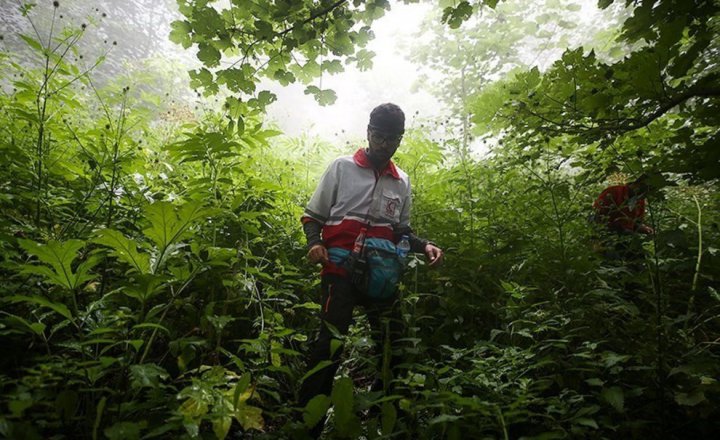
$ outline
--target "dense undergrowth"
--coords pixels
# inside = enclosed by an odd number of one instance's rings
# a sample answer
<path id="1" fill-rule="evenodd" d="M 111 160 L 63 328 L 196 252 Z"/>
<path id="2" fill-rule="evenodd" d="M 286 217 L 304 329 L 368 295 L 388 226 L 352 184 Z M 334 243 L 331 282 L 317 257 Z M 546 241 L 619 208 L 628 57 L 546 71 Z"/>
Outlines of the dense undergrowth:
<path id="1" fill-rule="evenodd" d="M 0 224 L 0 332 L 4 354 L 0 362 L 0 435 L 15 439 L 66 438 L 306 438 L 306 426 L 334 405 L 327 436 L 342 438 L 708 438 L 718 430 L 720 273 L 717 176 L 705 174 L 707 166 L 669 169 L 663 135 L 672 142 L 678 119 L 694 117 L 692 139 L 717 136 L 717 115 L 691 106 L 660 119 L 652 130 L 618 133 L 614 146 L 574 132 L 551 135 L 534 126 L 515 133 L 510 122 L 490 157 L 474 160 L 459 137 L 433 142 L 428 129 L 412 127 L 396 158 L 414 182 L 414 229 L 446 249 L 447 263 L 439 270 L 426 271 L 421 256 L 414 259 L 400 289 L 406 336 L 398 347 L 404 359 L 388 392 L 369 392 L 381 348 L 369 343 L 361 315 L 347 340 L 345 361 L 332 395 L 303 410 L 292 405 L 305 374 L 304 354 L 316 328 L 317 273 L 304 261 L 305 247 L 298 219 L 324 163 L 336 154 L 351 153 L 358 145 L 337 149 L 305 138 L 289 140 L 263 122 L 263 112 L 229 105 L 220 110 L 197 110 L 165 99 L 166 76 L 152 70 L 97 85 L 91 73 L 71 58 L 84 29 L 65 29 L 49 44 L 24 36 L 36 62 L 16 65 L 12 53 L 0 53 L 1 113 Z M 592 203 L 612 170 L 655 172 L 655 190 L 649 195 L 649 220 L 657 234 L 639 243 L 644 256 L 636 261 L 607 261 L 597 250 L 601 233 L 590 219 Z M 492 106 L 497 94 L 477 100 L 478 109 Z"/>

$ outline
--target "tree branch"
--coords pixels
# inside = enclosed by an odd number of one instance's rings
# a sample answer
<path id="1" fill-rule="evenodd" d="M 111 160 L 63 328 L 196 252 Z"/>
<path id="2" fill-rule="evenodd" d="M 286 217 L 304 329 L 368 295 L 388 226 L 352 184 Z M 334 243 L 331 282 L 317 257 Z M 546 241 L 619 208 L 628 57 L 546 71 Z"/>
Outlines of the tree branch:
<path id="1" fill-rule="evenodd" d="M 717 80 L 720 75 L 710 75 L 694 85 L 682 93 L 671 98 L 643 119 L 634 124 L 629 124 L 625 127 L 625 131 L 630 131 L 645 127 L 675 107 L 692 98 L 697 97 L 716 97 L 720 96 L 720 87 L 713 85 L 706 87 L 705 84 L 710 83 L 717 83 Z"/>
<path id="2" fill-rule="evenodd" d="M 712 74 L 703 78 L 687 89 L 659 103 L 656 109 L 643 117 L 637 118 L 621 118 L 596 120 L 597 126 L 591 128 L 579 121 L 573 121 L 566 124 L 554 121 L 526 107 L 521 110 L 551 125 L 543 127 L 547 130 L 572 134 L 580 134 L 601 135 L 608 132 L 623 133 L 646 127 L 664 115 L 677 106 L 693 98 L 700 97 L 720 97 L 720 74 Z"/>
<path id="3" fill-rule="evenodd" d="M 347 2 L 347 0 L 337 0 L 336 2 L 329 6 L 312 14 L 306 19 L 289 27 L 282 31 L 275 34 L 279 37 L 283 36 L 297 28 L 310 22 L 320 17 L 328 14 L 343 4 Z"/>

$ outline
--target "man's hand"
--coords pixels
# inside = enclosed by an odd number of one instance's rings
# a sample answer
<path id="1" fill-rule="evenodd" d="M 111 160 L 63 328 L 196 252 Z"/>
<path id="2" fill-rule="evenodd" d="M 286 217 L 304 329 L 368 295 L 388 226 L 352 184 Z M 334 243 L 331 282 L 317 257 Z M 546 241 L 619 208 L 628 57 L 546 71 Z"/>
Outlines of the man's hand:
<path id="1" fill-rule="evenodd" d="M 650 235 L 654 234 L 654 229 L 648 225 L 642 224 L 638 227 L 637 231 L 641 233 L 642 234 Z"/>
<path id="2" fill-rule="evenodd" d="M 329 262 L 328 252 L 325 246 L 321 244 L 317 244 L 312 246 L 308 252 L 307 257 L 310 262 L 314 264 L 317 263 L 325 264 Z"/>
<path id="3" fill-rule="evenodd" d="M 436 267 L 442 264 L 443 260 L 443 253 L 441 249 L 431 244 L 427 244 L 425 247 L 425 254 L 429 261 L 429 267 Z"/>

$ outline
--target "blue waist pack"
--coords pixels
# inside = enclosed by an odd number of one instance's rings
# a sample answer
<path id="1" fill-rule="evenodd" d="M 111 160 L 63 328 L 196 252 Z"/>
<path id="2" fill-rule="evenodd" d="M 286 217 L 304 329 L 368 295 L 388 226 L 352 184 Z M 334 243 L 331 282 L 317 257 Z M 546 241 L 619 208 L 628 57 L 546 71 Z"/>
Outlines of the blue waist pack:
<path id="1" fill-rule="evenodd" d="M 397 255 L 395 246 L 390 240 L 378 238 L 366 238 L 364 244 L 361 258 L 353 261 L 349 250 L 338 248 L 328 248 L 329 260 L 336 265 L 347 269 L 356 288 L 371 298 L 381 300 L 389 299 L 395 296 L 402 273 L 403 266 Z M 359 272 L 361 276 L 356 276 Z"/>

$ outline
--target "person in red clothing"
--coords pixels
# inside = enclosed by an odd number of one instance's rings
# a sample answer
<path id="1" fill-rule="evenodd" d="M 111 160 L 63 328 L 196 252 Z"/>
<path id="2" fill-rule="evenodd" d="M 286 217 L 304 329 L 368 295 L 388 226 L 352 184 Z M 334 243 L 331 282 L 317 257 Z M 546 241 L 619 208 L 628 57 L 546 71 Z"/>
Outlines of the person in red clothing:
<path id="1" fill-rule="evenodd" d="M 625 185 L 619 185 L 611 186 L 602 191 L 593 204 L 595 221 L 603 226 L 609 234 L 605 235 L 600 249 L 605 257 L 612 260 L 636 261 L 642 259 L 642 248 L 637 238 L 637 234 L 650 235 L 654 233 L 653 228 L 644 223 L 646 203 L 645 199 L 649 190 L 647 175 L 642 175 L 637 179 Z"/>
<path id="2" fill-rule="evenodd" d="M 597 222 L 605 224 L 609 231 L 620 234 L 630 234 L 635 233 L 650 234 L 654 232 L 652 228 L 644 223 L 645 207 L 645 201 L 649 188 L 646 175 L 643 175 L 634 181 L 625 185 L 610 186 L 601 193 L 593 204 Z"/>

